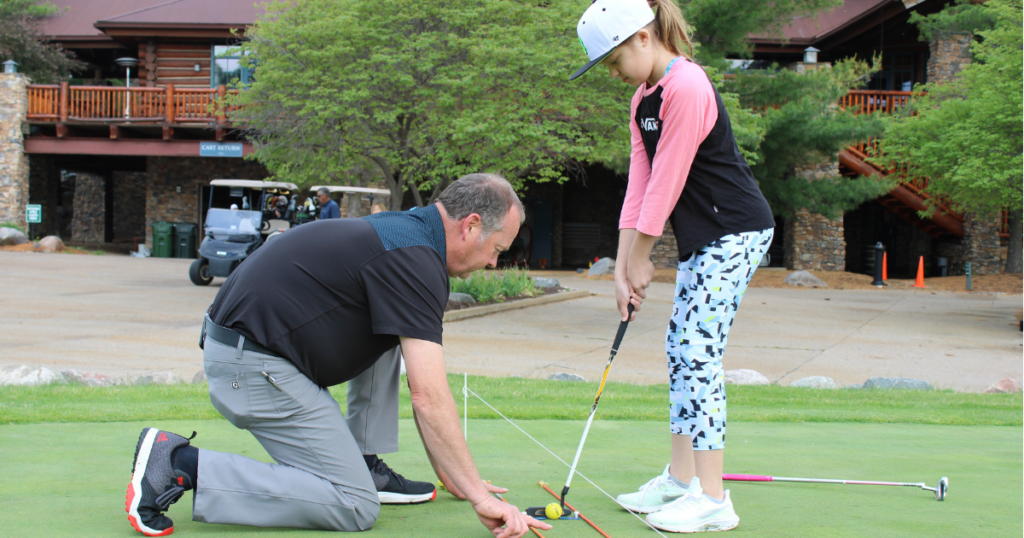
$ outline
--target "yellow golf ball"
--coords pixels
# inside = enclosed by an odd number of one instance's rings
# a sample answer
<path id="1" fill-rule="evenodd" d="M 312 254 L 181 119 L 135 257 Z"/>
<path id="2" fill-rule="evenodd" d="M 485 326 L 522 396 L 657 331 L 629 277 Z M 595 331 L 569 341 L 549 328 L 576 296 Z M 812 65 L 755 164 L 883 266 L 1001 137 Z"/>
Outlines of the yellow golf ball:
<path id="1" fill-rule="evenodd" d="M 548 519 L 558 519 L 563 515 L 563 511 L 559 503 L 551 503 L 545 507 L 545 514 Z"/>

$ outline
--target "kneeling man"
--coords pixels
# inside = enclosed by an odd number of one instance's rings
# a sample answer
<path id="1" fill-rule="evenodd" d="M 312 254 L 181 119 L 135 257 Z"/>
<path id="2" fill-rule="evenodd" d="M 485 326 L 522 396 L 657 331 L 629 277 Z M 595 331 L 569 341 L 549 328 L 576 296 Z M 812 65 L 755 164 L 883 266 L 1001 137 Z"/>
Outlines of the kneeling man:
<path id="1" fill-rule="evenodd" d="M 524 218 L 523 207 L 510 184 L 498 175 L 473 174 L 455 181 L 432 206 L 408 212 L 384 212 L 364 218 L 323 220 L 300 226 L 263 245 L 230 274 L 208 311 L 201 342 L 212 404 L 236 427 L 251 431 L 277 464 L 268 464 L 238 455 L 198 449 L 182 436 L 153 428 L 144 429 L 139 439 L 126 505 L 132 527 L 148 536 L 171 535 L 174 523 L 162 513 L 186 491 L 194 488 L 193 520 L 211 523 L 349 531 L 372 529 L 382 504 L 429 502 L 437 495 L 432 483 L 407 480 L 377 456 L 398 450 L 398 400 L 401 357 L 404 353 L 416 426 L 436 475 L 453 495 L 470 501 L 480 521 L 498 537 L 519 537 L 532 527 L 551 528 L 490 495 L 505 490 L 481 481 L 461 432 L 456 406 L 447 381 L 442 348 L 442 320 L 449 293 L 449 276 L 461 276 L 496 263 L 498 254 L 510 246 Z M 348 381 L 348 404 L 345 416 L 326 388 Z"/>

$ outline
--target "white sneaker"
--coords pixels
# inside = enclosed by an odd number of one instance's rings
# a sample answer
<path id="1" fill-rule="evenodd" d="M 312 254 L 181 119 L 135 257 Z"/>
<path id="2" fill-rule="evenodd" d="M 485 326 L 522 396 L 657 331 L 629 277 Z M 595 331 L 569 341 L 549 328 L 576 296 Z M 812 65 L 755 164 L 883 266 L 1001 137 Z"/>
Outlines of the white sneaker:
<path id="1" fill-rule="evenodd" d="M 699 479 L 695 477 L 691 483 L 689 489 L 685 495 L 656 512 L 647 516 L 646 521 L 656 528 L 664 531 L 686 533 L 710 531 L 721 531 L 730 530 L 738 526 L 739 519 L 734 510 L 729 490 L 725 490 L 725 500 L 720 504 L 714 502 L 704 495 L 699 483 Z"/>
<path id="2" fill-rule="evenodd" d="M 685 495 L 688 490 L 676 484 L 671 478 L 669 471 L 670 465 L 666 465 L 664 472 L 646 483 L 635 493 L 619 495 L 616 500 L 623 507 L 633 512 L 644 514 L 652 513 L 661 509 L 667 505 Z"/>

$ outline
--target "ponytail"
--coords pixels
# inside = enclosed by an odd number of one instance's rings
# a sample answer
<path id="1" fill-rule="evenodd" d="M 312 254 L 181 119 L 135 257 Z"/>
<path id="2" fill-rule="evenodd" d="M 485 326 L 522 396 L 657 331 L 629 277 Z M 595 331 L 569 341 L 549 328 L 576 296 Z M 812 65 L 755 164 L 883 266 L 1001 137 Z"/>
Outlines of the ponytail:
<path id="1" fill-rule="evenodd" d="M 690 33 L 690 29 L 685 20 L 675 0 L 648 0 L 648 4 L 656 14 L 653 24 L 655 35 L 668 50 L 677 55 L 693 59 L 693 44 Z"/>

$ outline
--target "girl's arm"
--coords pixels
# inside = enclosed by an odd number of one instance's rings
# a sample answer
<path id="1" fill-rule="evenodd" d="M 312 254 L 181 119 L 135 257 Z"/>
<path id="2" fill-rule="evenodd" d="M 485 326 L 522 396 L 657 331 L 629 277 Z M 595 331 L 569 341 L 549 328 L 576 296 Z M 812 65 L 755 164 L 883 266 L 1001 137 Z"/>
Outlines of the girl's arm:
<path id="1" fill-rule="evenodd" d="M 625 198 L 620 216 L 620 233 L 615 268 L 616 302 L 623 321 L 627 319 L 627 305 L 632 302 L 635 310 L 633 316 L 634 320 L 643 298 L 638 295 L 628 281 L 629 258 L 634 239 L 637 233 L 636 224 L 639 217 L 646 186 L 651 176 L 651 166 L 639 130 L 635 122 L 630 120 L 631 148 L 629 175 Z M 643 92 L 639 89 L 632 100 L 630 118 L 634 117 Z"/>

